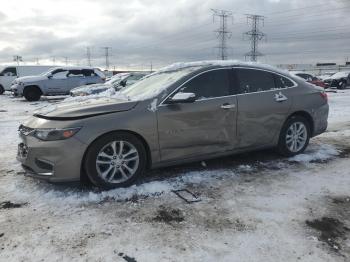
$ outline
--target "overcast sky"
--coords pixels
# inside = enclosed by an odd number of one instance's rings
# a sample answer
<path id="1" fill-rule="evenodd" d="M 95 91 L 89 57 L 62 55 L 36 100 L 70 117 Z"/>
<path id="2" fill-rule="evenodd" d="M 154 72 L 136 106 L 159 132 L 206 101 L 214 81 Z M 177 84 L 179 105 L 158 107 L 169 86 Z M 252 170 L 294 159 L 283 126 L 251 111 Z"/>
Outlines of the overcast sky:
<path id="1" fill-rule="evenodd" d="M 41 64 L 52 64 L 55 57 L 55 64 L 64 63 L 66 56 L 70 64 L 87 65 L 86 47 L 91 47 L 92 65 L 104 67 L 103 46 L 111 47 L 110 65 L 121 69 L 132 68 L 145 69 L 150 67 L 151 61 L 155 68 L 178 61 L 186 61 L 216 59 L 218 52 L 214 48 L 219 43 L 213 31 L 219 27 L 219 19 L 213 20 L 211 8 L 228 10 L 233 12 L 234 19 L 228 23 L 228 30 L 232 31 L 232 37 L 228 40 L 229 58 L 243 60 L 250 47 L 249 41 L 243 37 L 243 33 L 251 29 L 244 14 L 257 14 L 266 16 L 264 25 L 260 28 L 268 37 L 259 43 L 259 51 L 265 54 L 259 61 L 273 64 L 331 62 L 345 63 L 346 57 L 350 55 L 350 0 L 344 0 L 184 0 L 58 0 L 0 0 L 0 64 L 12 62 L 13 55 L 20 55 L 26 63 L 35 63 L 37 58 Z"/>

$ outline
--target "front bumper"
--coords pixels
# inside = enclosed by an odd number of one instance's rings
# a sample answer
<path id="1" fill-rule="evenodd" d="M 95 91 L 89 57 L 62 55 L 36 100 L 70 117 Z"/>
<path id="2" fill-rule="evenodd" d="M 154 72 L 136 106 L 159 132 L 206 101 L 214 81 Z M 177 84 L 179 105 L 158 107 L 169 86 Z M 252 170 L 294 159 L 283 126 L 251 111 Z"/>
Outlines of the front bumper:
<path id="1" fill-rule="evenodd" d="M 17 160 L 20 162 L 27 175 L 52 182 L 64 182 L 79 181 L 80 179 L 81 165 L 84 153 L 87 147 L 87 146 L 74 137 L 66 140 L 52 141 L 42 141 L 29 135 L 20 134 L 22 142 L 18 146 Z"/>
<path id="2" fill-rule="evenodd" d="M 24 87 L 21 85 L 17 84 L 13 84 L 10 89 L 12 93 L 16 96 L 21 96 L 23 95 L 23 91 Z"/>

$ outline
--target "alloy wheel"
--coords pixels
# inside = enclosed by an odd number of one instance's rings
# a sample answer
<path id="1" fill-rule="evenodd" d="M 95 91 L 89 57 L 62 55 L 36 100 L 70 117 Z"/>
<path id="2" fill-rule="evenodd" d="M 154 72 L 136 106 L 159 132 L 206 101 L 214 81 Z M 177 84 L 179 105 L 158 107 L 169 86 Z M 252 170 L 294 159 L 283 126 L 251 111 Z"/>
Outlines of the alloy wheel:
<path id="1" fill-rule="evenodd" d="M 103 147 L 99 152 L 96 159 L 96 167 L 98 174 L 105 182 L 112 183 L 121 183 L 126 181 L 130 179 L 136 172 L 138 168 L 139 164 L 139 154 L 135 146 L 130 143 L 126 141 L 112 141 Z"/>
<path id="2" fill-rule="evenodd" d="M 286 144 L 289 150 L 294 153 L 301 151 L 304 147 L 307 142 L 308 135 L 307 130 L 307 129 L 304 123 L 300 122 L 294 122 L 288 129 L 286 135 Z"/>

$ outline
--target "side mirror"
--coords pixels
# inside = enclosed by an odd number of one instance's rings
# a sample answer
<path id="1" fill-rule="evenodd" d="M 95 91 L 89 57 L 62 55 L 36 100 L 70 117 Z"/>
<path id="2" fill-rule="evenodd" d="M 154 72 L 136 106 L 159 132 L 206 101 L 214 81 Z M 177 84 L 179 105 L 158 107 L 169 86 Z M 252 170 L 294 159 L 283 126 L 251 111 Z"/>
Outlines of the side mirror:
<path id="1" fill-rule="evenodd" d="M 170 104 L 181 103 L 191 103 L 195 102 L 196 98 L 196 95 L 193 93 L 186 93 L 178 92 L 171 98 L 166 101 Z"/>
<path id="2" fill-rule="evenodd" d="M 52 74 L 48 74 L 47 78 L 48 76 L 48 79 L 50 79 L 54 76 Z"/>

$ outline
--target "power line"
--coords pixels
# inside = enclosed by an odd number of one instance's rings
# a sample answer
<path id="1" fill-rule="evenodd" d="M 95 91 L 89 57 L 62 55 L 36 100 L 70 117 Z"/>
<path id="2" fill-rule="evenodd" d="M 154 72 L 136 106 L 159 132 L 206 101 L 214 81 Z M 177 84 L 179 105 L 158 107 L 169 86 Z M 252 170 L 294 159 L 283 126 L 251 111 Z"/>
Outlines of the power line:
<path id="1" fill-rule="evenodd" d="M 250 22 L 252 26 L 252 27 L 251 31 L 246 32 L 245 35 L 247 35 L 251 41 L 251 51 L 245 54 L 246 57 L 250 57 L 250 60 L 256 62 L 258 56 L 262 56 L 263 54 L 258 51 L 258 44 L 262 39 L 266 37 L 266 35 L 259 30 L 259 27 L 260 23 L 264 21 L 264 16 L 248 14 L 247 17 L 248 23 Z"/>
<path id="2" fill-rule="evenodd" d="M 226 60 L 228 56 L 227 53 L 227 48 L 228 50 L 227 44 L 227 40 L 231 38 L 232 34 L 232 32 L 228 30 L 227 29 L 227 22 L 228 18 L 233 19 L 233 16 L 231 11 L 222 10 L 214 9 L 210 9 L 213 13 L 213 18 L 215 22 L 215 17 L 219 17 L 220 21 L 220 28 L 215 31 L 218 35 L 219 42 L 219 46 L 218 47 L 221 60 Z"/>

